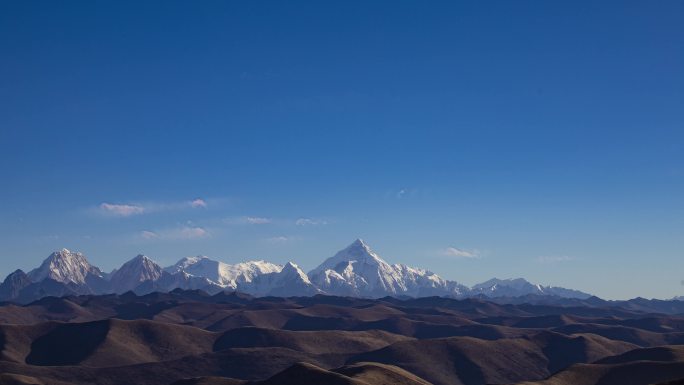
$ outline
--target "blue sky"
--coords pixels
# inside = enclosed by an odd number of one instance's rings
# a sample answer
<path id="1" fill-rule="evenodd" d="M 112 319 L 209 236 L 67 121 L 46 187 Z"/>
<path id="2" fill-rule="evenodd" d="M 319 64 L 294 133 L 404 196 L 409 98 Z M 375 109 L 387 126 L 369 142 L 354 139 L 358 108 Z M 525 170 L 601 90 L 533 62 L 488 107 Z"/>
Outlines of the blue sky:
<path id="1" fill-rule="evenodd" d="M 532 281 L 581 289 L 606 298 L 670 297 L 684 293 L 684 3 L 678 1 L 466 2 L 370 1 L 320 2 L 235 2 L 7 1 L 0 4 L 0 275 L 36 266 L 52 251 L 64 247 L 85 252 L 91 261 L 107 271 L 142 252 L 167 265 L 186 255 L 204 254 L 230 262 L 256 257 L 279 262 L 294 260 L 307 270 L 361 236 L 389 261 L 424 267 L 469 285 L 494 277 L 524 277 Z"/>

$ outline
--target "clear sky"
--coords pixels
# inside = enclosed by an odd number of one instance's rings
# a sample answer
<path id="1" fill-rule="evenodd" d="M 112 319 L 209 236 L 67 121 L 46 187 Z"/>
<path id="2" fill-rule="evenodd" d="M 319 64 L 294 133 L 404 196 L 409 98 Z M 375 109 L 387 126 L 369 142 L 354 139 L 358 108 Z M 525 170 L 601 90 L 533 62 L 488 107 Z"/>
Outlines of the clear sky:
<path id="1" fill-rule="evenodd" d="M 269 1 L 18 1 L 0 1 L 0 275 L 37 266 L 50 252 L 64 247 L 84 252 L 93 263 L 108 271 L 141 252 L 168 266 L 183 256 L 203 254 L 232 263 L 254 257 L 281 263 L 292 259 L 308 270 L 360 236 L 388 261 L 423 267 L 468 285 L 492 278 L 524 277 L 534 282 L 580 289 L 606 298 L 651 297 L 669 298 L 684 292 L 684 1 L 444 1 Z"/>

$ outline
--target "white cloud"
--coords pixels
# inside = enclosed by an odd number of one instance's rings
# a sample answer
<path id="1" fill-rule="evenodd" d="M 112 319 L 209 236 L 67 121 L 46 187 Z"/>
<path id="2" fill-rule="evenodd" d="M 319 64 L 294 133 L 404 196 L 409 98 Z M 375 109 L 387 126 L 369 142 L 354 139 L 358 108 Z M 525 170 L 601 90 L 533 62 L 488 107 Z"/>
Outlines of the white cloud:
<path id="1" fill-rule="evenodd" d="M 231 217 L 223 219 L 223 223 L 231 225 L 255 225 L 270 224 L 274 222 L 272 218 L 265 217 L 249 216 L 244 216 L 242 217 Z"/>
<path id="2" fill-rule="evenodd" d="M 165 202 L 149 202 L 134 204 L 117 204 L 105 202 L 99 205 L 96 211 L 100 213 L 108 216 L 127 217 L 135 215 L 148 214 L 162 212 L 186 210 L 190 208 L 194 209 L 199 208 L 208 208 L 208 203 L 203 199 L 197 198 L 189 201 Z"/>
<path id="3" fill-rule="evenodd" d="M 291 238 L 286 236 L 277 236 L 275 237 L 267 238 L 266 240 L 271 243 L 282 243 L 287 242 L 291 240 Z"/>
<path id="4" fill-rule="evenodd" d="M 207 237 L 209 235 L 208 231 L 201 227 L 191 227 L 187 226 L 182 228 L 178 231 L 178 237 L 181 239 L 198 239 Z"/>
<path id="5" fill-rule="evenodd" d="M 268 224 L 273 222 L 270 218 L 258 217 L 245 217 L 244 219 L 247 223 L 252 224 Z"/>
<path id="6" fill-rule="evenodd" d="M 574 260 L 574 258 L 569 256 L 541 256 L 537 258 L 537 259 L 539 263 L 554 263 L 565 262 Z"/>
<path id="7" fill-rule="evenodd" d="M 190 204 L 192 208 L 206 208 L 207 206 L 207 204 L 205 200 L 198 198 L 191 201 Z"/>
<path id="8" fill-rule="evenodd" d="M 477 250 L 468 251 L 454 247 L 448 247 L 442 250 L 441 254 L 445 256 L 456 258 L 468 258 L 470 259 L 479 258 L 480 254 Z"/>
<path id="9" fill-rule="evenodd" d="M 328 221 L 322 220 L 309 218 L 305 218 L 303 217 L 296 220 L 295 223 L 298 226 L 309 226 L 326 225 Z"/>
<path id="10" fill-rule="evenodd" d="M 140 237 L 146 240 L 189 240 L 202 239 L 210 236 L 210 232 L 201 227 L 189 225 L 187 226 L 183 226 L 179 228 L 168 229 L 157 231 L 144 230 L 139 233 Z"/>
<path id="11" fill-rule="evenodd" d="M 145 239 L 155 239 L 159 237 L 159 236 L 156 232 L 145 230 L 140 233 L 140 236 Z"/>
<path id="12" fill-rule="evenodd" d="M 123 204 L 113 204 L 104 202 L 99 206 L 101 211 L 106 214 L 111 215 L 123 217 L 127 217 L 129 216 L 143 214 L 146 210 L 141 206 L 137 205 Z"/>

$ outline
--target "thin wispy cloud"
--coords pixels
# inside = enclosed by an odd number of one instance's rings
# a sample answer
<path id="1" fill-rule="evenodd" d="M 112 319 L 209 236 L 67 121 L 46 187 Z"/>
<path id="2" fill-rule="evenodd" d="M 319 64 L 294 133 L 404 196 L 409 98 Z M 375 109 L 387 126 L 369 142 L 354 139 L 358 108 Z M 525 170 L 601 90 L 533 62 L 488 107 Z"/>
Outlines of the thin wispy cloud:
<path id="1" fill-rule="evenodd" d="M 156 232 L 152 231 L 145 230 L 140 232 L 140 236 L 145 239 L 155 239 L 159 238 L 159 236 Z"/>
<path id="2" fill-rule="evenodd" d="M 291 237 L 283 236 L 274 236 L 276 237 L 271 237 L 266 239 L 267 242 L 272 243 L 285 243 L 291 241 L 292 239 Z"/>
<path id="3" fill-rule="evenodd" d="M 186 225 L 178 228 L 168 229 L 158 231 L 144 230 L 139 233 L 139 237 L 145 240 L 193 240 L 206 238 L 210 236 L 209 231 L 202 227 Z"/>
<path id="4" fill-rule="evenodd" d="M 194 209 L 207 208 L 208 204 L 206 200 L 199 198 L 191 200 L 176 202 L 158 202 L 136 203 L 119 203 L 103 202 L 97 207 L 96 212 L 106 216 L 125 217 L 171 211 L 178 211 L 188 209 Z"/>
<path id="5" fill-rule="evenodd" d="M 267 224 L 272 223 L 272 219 L 263 217 L 245 217 L 244 219 L 247 223 L 252 224 L 258 225 L 261 224 Z"/>
<path id="6" fill-rule="evenodd" d="M 139 215 L 145 213 L 145 208 L 141 206 L 137 205 L 127 204 L 114 204 L 105 202 L 105 203 L 100 204 L 99 209 L 100 207 L 101 212 L 107 215 L 122 217 L 127 217 L 135 215 Z"/>
<path id="7" fill-rule="evenodd" d="M 268 217 L 252 216 L 242 216 L 240 217 L 231 217 L 223 219 L 223 223 L 230 225 L 259 225 L 270 224 L 274 223 L 274 219 Z"/>
<path id="8" fill-rule="evenodd" d="M 480 257 L 479 251 L 475 250 L 466 250 L 454 247 L 447 247 L 441 251 L 441 255 L 454 258 L 459 258 L 474 259 Z"/>
<path id="9" fill-rule="evenodd" d="M 201 227 L 185 227 L 180 229 L 178 233 L 180 239 L 195 239 L 204 238 L 208 236 L 209 234 L 207 230 Z"/>
<path id="10" fill-rule="evenodd" d="M 546 264 L 553 263 L 557 263 L 566 262 L 574 260 L 574 258 L 569 256 L 541 256 L 537 258 L 537 262 Z"/>
<path id="11" fill-rule="evenodd" d="M 298 218 L 294 223 L 298 226 L 314 226 L 325 225 L 329 223 L 325 220 L 308 218 L 301 217 L 303 218 Z"/>

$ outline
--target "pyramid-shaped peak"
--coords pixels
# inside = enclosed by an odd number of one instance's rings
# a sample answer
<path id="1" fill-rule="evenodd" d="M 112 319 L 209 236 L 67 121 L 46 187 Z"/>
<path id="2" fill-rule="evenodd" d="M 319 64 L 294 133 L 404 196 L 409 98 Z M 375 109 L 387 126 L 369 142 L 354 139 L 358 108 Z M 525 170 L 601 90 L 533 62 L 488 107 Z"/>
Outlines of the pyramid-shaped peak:
<path id="1" fill-rule="evenodd" d="M 98 268 L 91 265 L 83 254 L 79 252 L 73 252 L 63 248 L 62 250 L 54 252 L 44 260 L 40 267 L 28 273 L 31 279 L 36 282 L 41 281 L 46 278 L 50 278 L 57 281 L 65 283 L 71 282 L 84 285 L 86 277 L 90 274 L 96 276 L 101 276 L 101 272 Z"/>
<path id="2" fill-rule="evenodd" d="M 385 262 L 376 254 L 371 249 L 361 238 L 357 239 L 351 244 L 346 248 L 337 253 L 337 254 L 334 258 L 338 259 L 347 260 L 374 261 Z"/>
<path id="3" fill-rule="evenodd" d="M 64 248 L 61 249 L 61 250 L 53 252 L 48 256 L 47 260 L 51 260 L 63 258 L 78 257 L 82 257 L 83 255 L 82 253 L 78 252 L 73 252 L 68 249 Z"/>
<path id="4" fill-rule="evenodd" d="M 358 247 L 367 249 L 371 249 L 370 248 L 361 238 L 357 238 L 349 247 Z"/>
<path id="5" fill-rule="evenodd" d="M 151 259 L 144 255 L 140 254 L 123 264 L 118 270 L 113 273 L 110 279 L 110 283 L 113 290 L 118 293 L 124 293 L 127 291 L 132 290 L 145 281 L 155 281 L 161 278 L 163 274 L 163 269 Z"/>
<path id="6" fill-rule="evenodd" d="M 293 275 L 298 276 L 303 280 L 307 282 L 309 282 L 308 276 L 306 274 L 297 264 L 291 261 L 288 261 L 283 267 L 280 273 L 280 274 L 285 275 Z"/>
<path id="7" fill-rule="evenodd" d="M 143 254 L 139 254 L 127 262 L 127 264 L 138 263 L 142 263 L 144 264 L 148 263 L 157 264 L 152 259 L 147 256 Z"/>
<path id="8" fill-rule="evenodd" d="M 10 282 L 16 280 L 29 279 L 28 275 L 21 269 L 18 269 L 8 275 L 5 279 L 5 282 Z"/>
<path id="9" fill-rule="evenodd" d="M 328 269 L 336 270 L 343 265 L 347 266 L 351 263 L 375 266 L 382 266 L 382 268 L 389 268 L 389 264 L 383 260 L 380 256 L 373 252 L 369 246 L 361 239 L 356 239 L 355 241 L 345 248 L 326 260 L 316 268 L 309 273 L 311 275 L 316 275 Z"/>

